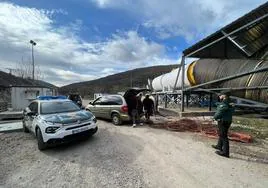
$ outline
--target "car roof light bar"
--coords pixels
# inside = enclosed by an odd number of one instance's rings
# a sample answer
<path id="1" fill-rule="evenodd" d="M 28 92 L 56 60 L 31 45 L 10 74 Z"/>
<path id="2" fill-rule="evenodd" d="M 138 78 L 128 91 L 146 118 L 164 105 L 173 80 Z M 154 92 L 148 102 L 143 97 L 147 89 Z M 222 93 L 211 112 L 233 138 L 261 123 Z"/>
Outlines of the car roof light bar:
<path id="1" fill-rule="evenodd" d="M 60 99 L 67 99 L 67 97 L 62 95 L 58 96 L 39 96 L 38 95 L 37 100 L 47 100 Z"/>

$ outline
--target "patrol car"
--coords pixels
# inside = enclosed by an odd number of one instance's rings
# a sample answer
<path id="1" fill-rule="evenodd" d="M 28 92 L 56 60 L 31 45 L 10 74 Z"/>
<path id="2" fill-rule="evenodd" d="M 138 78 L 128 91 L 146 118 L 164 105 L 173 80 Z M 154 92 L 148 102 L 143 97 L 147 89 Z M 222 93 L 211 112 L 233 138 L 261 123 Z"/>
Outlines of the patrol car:
<path id="1" fill-rule="evenodd" d="M 63 96 L 39 96 L 36 100 L 32 101 L 28 107 L 23 111 L 23 128 L 24 132 L 32 132 L 36 137 L 38 142 L 38 146 L 39 150 L 43 150 L 47 148 L 48 145 L 60 143 L 73 140 L 82 136 L 86 136 L 87 137 L 91 136 L 97 132 L 98 128 L 96 124 L 96 119 L 94 115 L 90 112 L 81 109 L 74 103 L 70 100 Z"/>

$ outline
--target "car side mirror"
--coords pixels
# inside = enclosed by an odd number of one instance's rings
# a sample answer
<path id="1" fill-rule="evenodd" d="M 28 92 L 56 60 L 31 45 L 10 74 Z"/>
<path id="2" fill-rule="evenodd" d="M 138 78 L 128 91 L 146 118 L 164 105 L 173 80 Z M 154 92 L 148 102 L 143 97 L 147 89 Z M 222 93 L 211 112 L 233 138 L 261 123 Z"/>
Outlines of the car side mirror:
<path id="1" fill-rule="evenodd" d="M 36 113 L 32 111 L 30 111 L 28 112 L 25 113 L 29 116 L 33 116 L 37 114 Z"/>
<path id="2" fill-rule="evenodd" d="M 36 115 L 36 112 L 31 111 L 29 107 L 26 107 L 25 112 L 26 115 L 28 116 L 32 116 Z"/>

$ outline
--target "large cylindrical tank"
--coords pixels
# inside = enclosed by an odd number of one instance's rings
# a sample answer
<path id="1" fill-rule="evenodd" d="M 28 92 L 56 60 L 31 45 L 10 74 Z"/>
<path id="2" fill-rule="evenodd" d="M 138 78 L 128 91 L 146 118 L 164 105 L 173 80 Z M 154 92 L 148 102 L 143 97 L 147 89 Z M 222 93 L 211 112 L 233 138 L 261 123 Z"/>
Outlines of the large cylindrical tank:
<path id="1" fill-rule="evenodd" d="M 257 69 L 257 68 L 268 67 L 268 60 L 258 60 L 236 59 L 201 59 L 191 63 L 186 66 L 185 71 L 185 87 L 197 85 L 229 76 Z M 265 72 L 260 72 L 243 76 L 238 78 L 205 86 L 202 88 L 228 88 L 249 87 L 264 86 L 268 86 L 268 71 L 263 71 Z M 177 78 L 177 74 L 179 69 L 175 69 L 169 73 L 160 76 L 154 79 L 152 83 L 153 89 L 156 91 L 172 91 Z M 233 92 L 232 91 L 232 95 L 266 103 L 268 103 L 268 89 L 259 89 L 257 90 L 241 90 Z M 181 78 L 182 74 L 180 72 L 177 84 L 175 89 L 180 89 L 181 85 Z"/>
<path id="2" fill-rule="evenodd" d="M 194 79 L 196 85 L 204 83 L 226 77 L 244 72 L 251 71 L 255 69 L 263 67 L 268 66 L 268 61 L 258 60 L 249 60 L 233 59 L 229 60 L 213 59 L 199 59 L 195 64 L 193 69 Z M 268 71 L 264 71 L 266 72 L 261 72 L 247 75 L 234 79 L 205 86 L 202 88 L 232 88 L 245 87 L 268 86 Z M 249 99 L 268 103 L 267 96 L 267 90 L 261 89 L 263 90 L 243 90 L 232 92 L 232 95 Z"/>
<path id="3" fill-rule="evenodd" d="M 268 71 L 264 71 L 266 72 L 261 72 L 253 74 L 249 80 L 247 84 L 248 87 L 263 86 L 268 86 Z M 268 89 L 260 89 L 256 90 L 247 90 L 245 96 L 245 98 L 257 101 L 265 102 L 268 103 Z M 268 61 L 263 61 L 258 64 L 258 68 L 268 67 Z"/>
<path id="4" fill-rule="evenodd" d="M 152 81 L 152 86 L 155 91 L 172 91 L 174 87 L 179 69 L 178 67 L 177 69 L 175 69 L 170 72 L 157 77 Z M 184 77 L 185 82 L 184 82 L 186 87 L 190 86 L 190 83 L 187 76 L 190 73 L 186 72 L 188 71 L 188 67 L 192 64 L 190 64 L 186 66 L 185 71 L 185 75 L 184 73 L 185 79 Z M 182 84 L 181 83 L 182 77 L 182 73 L 180 70 L 180 72 L 177 83 L 175 89 L 180 89 Z"/>
<path id="5" fill-rule="evenodd" d="M 157 77 L 154 79 L 153 78 L 152 85 L 153 89 L 156 91 L 163 91 L 164 90 L 163 81 L 162 83 L 163 77 L 167 74 L 162 74 L 164 75 L 161 75 Z"/>

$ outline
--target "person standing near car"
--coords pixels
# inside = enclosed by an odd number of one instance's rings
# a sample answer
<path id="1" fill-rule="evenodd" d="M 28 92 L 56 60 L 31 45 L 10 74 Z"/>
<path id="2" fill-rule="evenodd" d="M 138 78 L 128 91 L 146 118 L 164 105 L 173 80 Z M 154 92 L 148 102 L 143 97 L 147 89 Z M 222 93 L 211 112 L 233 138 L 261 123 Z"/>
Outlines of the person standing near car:
<path id="1" fill-rule="evenodd" d="M 144 115 L 143 106 L 142 97 L 142 93 L 141 93 L 137 95 L 137 108 L 139 119 L 142 119 L 140 118 Z M 140 125 L 142 125 L 142 122 L 140 122 Z"/>
<path id="2" fill-rule="evenodd" d="M 230 92 L 221 92 L 219 98 L 221 101 L 222 102 L 218 103 L 216 112 L 214 116 L 214 119 L 218 122 L 219 136 L 218 142 L 217 145 L 212 145 L 213 148 L 217 149 L 216 154 L 220 155 L 221 156 L 230 158 L 229 157 L 229 148 L 228 131 L 232 122 L 232 116 L 234 111 L 234 107 L 230 104 L 230 100 L 229 95 L 230 97 Z"/>
<path id="3" fill-rule="evenodd" d="M 146 94 L 144 101 L 143 99 L 143 104 L 145 113 L 145 117 L 147 122 L 149 121 L 151 115 L 153 114 L 154 104 L 153 100 L 151 99 L 149 94 Z"/>
<path id="4" fill-rule="evenodd" d="M 133 124 L 132 125 L 133 128 L 137 126 L 136 125 L 141 121 L 138 120 L 140 120 L 138 112 L 138 107 L 137 109 L 138 104 L 138 100 L 137 96 L 134 95 L 130 97 L 128 101 L 128 109 L 129 115 L 131 118 Z"/>

